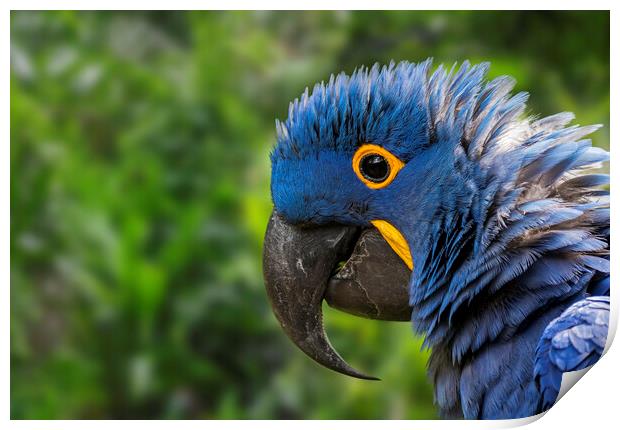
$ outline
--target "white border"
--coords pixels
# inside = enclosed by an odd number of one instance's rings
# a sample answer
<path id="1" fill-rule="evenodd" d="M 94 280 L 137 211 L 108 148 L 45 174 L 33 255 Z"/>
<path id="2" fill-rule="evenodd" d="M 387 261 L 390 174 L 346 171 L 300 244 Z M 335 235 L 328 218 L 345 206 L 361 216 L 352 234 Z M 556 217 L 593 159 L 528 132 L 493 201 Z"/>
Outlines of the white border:
<path id="1" fill-rule="evenodd" d="M 290 2 L 266 0 L 259 2 L 232 0 L 225 3 L 201 0 L 149 1 L 110 0 L 104 1 L 86 1 L 68 0 L 52 2 L 27 0 L 4 2 L 7 12 L 2 16 L 3 40 L 1 46 L 4 62 L 1 72 L 5 99 L 0 120 L 6 141 L 2 148 L 2 156 L 5 167 L 1 174 L 1 194 L 5 207 L 1 214 L 2 256 L 2 276 L 5 296 L 2 305 L 2 332 L 4 336 L 1 361 L 4 376 L 0 398 L 5 421 L 10 419 L 10 252 L 9 248 L 10 226 L 10 180 L 9 171 L 10 149 L 10 100 L 8 96 L 10 92 L 10 10 L 47 9 L 94 9 L 111 10 L 144 9 L 313 9 L 409 9 L 430 10 L 470 9 L 474 10 L 493 9 L 503 10 L 522 9 L 588 9 L 611 10 L 611 71 L 611 109 L 610 142 L 617 140 L 615 129 L 617 123 L 618 80 L 615 76 L 620 72 L 617 44 L 612 42 L 620 40 L 617 1 L 590 0 L 586 3 L 575 1 L 543 1 L 522 0 L 518 2 L 481 1 L 447 1 L 421 2 L 384 0 L 380 2 L 364 0 L 350 1 L 321 0 Z M 8 428 L 30 430 L 34 428 L 53 429 L 107 429 L 112 425 L 117 429 L 147 428 L 151 430 L 166 429 L 173 426 L 178 429 L 203 429 L 207 426 L 228 429 L 246 427 L 272 429 L 288 429 L 292 425 L 299 429 L 316 429 L 317 425 L 331 425 L 341 428 L 351 426 L 357 430 L 372 429 L 378 425 L 386 429 L 421 428 L 427 429 L 444 428 L 507 428 L 530 424 L 531 428 L 541 429 L 548 427 L 567 429 L 578 428 L 610 428 L 612 423 L 617 422 L 618 394 L 620 379 L 620 348 L 616 346 L 610 349 L 577 386 L 571 390 L 541 419 L 534 418 L 518 420 L 454 422 L 450 421 L 344 421 L 320 424 L 310 421 L 212 421 L 207 423 L 200 421 L 9 421 Z M 612 221 L 612 242 L 619 223 L 617 199 L 612 191 L 611 207 Z M 611 189 L 616 190 L 620 184 L 618 176 L 613 170 L 615 162 L 612 149 L 611 176 Z M 612 326 L 615 332 L 618 316 L 618 301 L 612 298 Z M 620 268 L 619 253 L 611 253 L 611 267 Z M 611 248 L 618 249 L 614 242 Z"/>

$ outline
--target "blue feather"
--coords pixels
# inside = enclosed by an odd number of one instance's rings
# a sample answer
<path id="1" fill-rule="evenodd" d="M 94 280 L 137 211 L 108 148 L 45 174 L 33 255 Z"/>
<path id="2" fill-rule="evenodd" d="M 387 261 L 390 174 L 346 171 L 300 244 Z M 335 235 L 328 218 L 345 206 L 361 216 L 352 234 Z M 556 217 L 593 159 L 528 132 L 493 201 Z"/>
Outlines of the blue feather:
<path id="1" fill-rule="evenodd" d="M 583 369 L 593 364 L 602 354 L 608 332 L 609 314 L 609 297 L 591 297 L 574 304 L 563 312 L 561 316 L 551 322 L 544 331 L 537 348 L 536 356 L 535 375 L 538 386 L 545 394 L 543 401 L 543 408 L 548 409 L 556 399 L 560 386 L 562 373 Z"/>

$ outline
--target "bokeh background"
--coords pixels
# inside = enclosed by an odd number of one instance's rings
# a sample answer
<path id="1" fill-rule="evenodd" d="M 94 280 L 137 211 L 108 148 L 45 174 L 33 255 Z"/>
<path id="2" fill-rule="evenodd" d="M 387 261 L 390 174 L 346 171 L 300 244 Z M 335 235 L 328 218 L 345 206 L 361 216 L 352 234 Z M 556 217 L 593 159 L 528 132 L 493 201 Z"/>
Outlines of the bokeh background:
<path id="1" fill-rule="evenodd" d="M 510 74 L 518 79 L 517 90 L 531 90 L 530 114 L 547 114 L 565 110 L 575 111 L 579 123 L 609 123 L 609 15 L 605 12 L 397 12 L 12 12 L 11 17 L 11 409 L 12 418 L 436 418 L 431 389 L 425 375 L 426 356 L 408 324 L 367 321 L 326 309 L 326 326 L 334 345 L 353 365 L 382 378 L 382 382 L 358 381 L 323 369 L 297 351 L 280 330 L 268 306 L 261 275 L 261 243 L 270 210 L 268 153 L 274 141 L 274 118 L 285 118 L 288 103 L 314 82 L 327 79 L 331 73 L 393 59 L 417 61 L 433 56 L 435 63 L 492 60 L 491 75 Z M 609 127 L 595 134 L 595 144 L 609 149 Z"/>

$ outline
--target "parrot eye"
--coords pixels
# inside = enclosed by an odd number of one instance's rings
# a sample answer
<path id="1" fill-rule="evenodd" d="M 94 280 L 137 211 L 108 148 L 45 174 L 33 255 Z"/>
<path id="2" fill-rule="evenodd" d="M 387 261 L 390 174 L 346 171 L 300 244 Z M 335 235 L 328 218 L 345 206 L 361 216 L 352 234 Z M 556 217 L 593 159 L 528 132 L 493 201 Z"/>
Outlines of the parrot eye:
<path id="1" fill-rule="evenodd" d="M 395 156 L 385 149 L 377 145 L 369 144 L 363 144 L 356 152 L 353 158 L 353 169 L 360 180 L 367 186 L 372 189 L 379 189 L 384 187 L 391 183 L 400 169 L 405 165 Z"/>
<path id="2" fill-rule="evenodd" d="M 371 154 L 364 156 L 360 162 L 360 171 L 365 178 L 375 183 L 380 183 L 388 177 L 390 170 L 389 164 L 385 158 L 378 154 Z"/>

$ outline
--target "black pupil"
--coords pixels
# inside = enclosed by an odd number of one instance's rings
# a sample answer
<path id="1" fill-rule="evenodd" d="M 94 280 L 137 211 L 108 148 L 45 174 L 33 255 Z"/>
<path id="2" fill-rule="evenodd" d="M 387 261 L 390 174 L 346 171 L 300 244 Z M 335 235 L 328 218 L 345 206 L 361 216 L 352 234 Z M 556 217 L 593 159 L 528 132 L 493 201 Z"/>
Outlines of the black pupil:
<path id="1" fill-rule="evenodd" d="M 390 170 L 389 165 L 386 159 L 380 155 L 376 154 L 371 154 L 364 157 L 361 161 L 360 166 L 360 170 L 364 177 L 369 180 L 373 182 L 381 182 L 387 178 Z"/>

